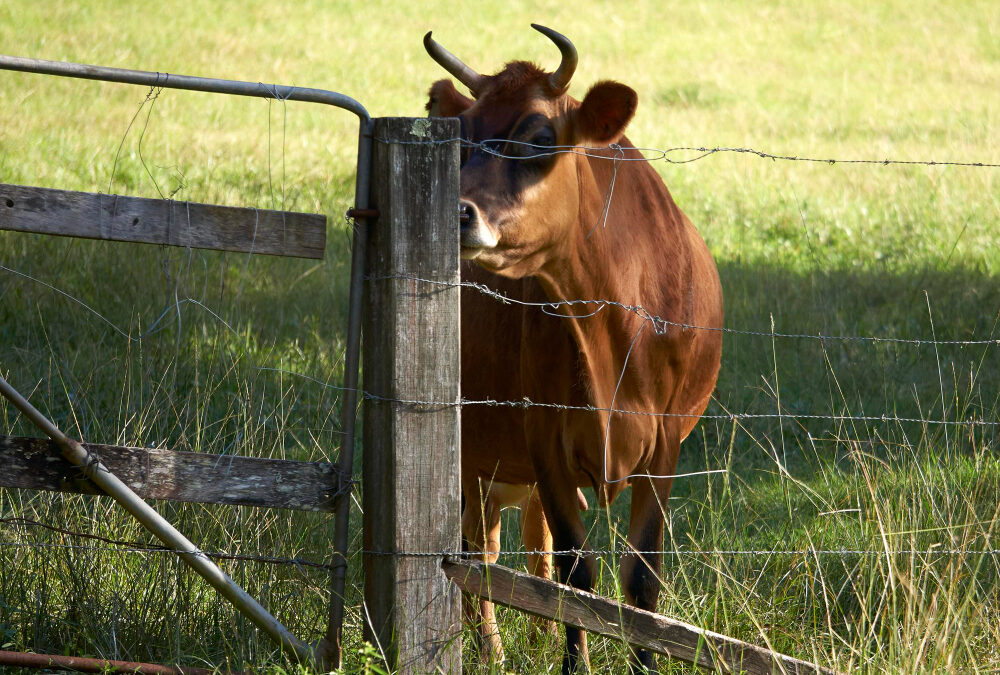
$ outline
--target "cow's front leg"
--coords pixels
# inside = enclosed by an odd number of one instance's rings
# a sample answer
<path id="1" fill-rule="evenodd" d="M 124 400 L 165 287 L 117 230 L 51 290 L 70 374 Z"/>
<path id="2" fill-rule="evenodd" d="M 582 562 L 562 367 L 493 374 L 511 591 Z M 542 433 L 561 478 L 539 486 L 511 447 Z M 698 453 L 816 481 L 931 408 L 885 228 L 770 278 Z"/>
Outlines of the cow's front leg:
<path id="1" fill-rule="evenodd" d="M 631 552 L 622 556 L 620 568 L 623 591 L 627 602 L 637 608 L 655 612 L 662 581 L 660 576 L 661 568 L 665 511 L 672 483 L 671 478 L 658 478 L 639 477 L 633 478 L 628 541 Z M 676 470 L 679 442 L 675 433 L 673 445 L 669 445 L 669 432 L 663 430 L 661 434 L 661 443 L 668 443 L 657 448 L 658 453 L 648 472 L 652 475 L 673 475 Z M 642 649 L 635 649 L 630 664 L 630 670 L 633 675 L 656 673 L 654 652 Z"/>
<path id="2" fill-rule="evenodd" d="M 556 551 L 582 550 L 585 546 L 586 533 L 580 513 L 577 487 L 565 478 L 569 473 L 567 469 L 539 458 L 536 462 L 539 496 L 553 536 L 553 545 Z M 583 556 L 573 553 L 559 553 L 554 556 L 558 577 L 561 582 L 588 592 L 592 590 L 594 574 L 594 556 Z M 566 649 L 562 665 L 562 675 L 572 675 L 579 672 L 589 672 L 590 668 L 585 631 L 567 625 L 565 629 L 566 635 Z"/>

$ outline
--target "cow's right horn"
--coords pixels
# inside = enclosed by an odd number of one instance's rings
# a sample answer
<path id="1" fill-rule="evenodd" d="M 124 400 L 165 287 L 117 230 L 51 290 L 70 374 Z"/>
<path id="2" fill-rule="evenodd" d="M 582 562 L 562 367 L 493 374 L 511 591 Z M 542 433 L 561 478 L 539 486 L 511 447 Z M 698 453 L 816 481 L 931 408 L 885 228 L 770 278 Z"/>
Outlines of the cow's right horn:
<path id="1" fill-rule="evenodd" d="M 436 62 L 468 88 L 475 98 L 477 94 L 483 83 L 484 76 L 474 71 L 433 39 L 431 30 L 424 37 L 424 45 L 427 52 Z"/>
<path id="2" fill-rule="evenodd" d="M 549 76 L 549 85 L 553 93 L 560 95 L 565 92 L 576 69 L 578 62 L 578 56 L 575 46 L 567 37 L 549 28 L 534 23 L 530 26 L 543 34 L 555 43 L 561 52 L 562 59 L 558 69 Z"/>

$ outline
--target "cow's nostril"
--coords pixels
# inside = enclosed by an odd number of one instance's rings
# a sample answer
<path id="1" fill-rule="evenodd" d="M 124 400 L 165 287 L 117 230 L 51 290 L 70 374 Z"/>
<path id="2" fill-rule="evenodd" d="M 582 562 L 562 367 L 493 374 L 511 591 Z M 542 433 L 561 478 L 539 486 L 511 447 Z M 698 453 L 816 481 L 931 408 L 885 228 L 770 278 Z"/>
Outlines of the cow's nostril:
<path id="1" fill-rule="evenodd" d="M 464 230 L 468 229 L 474 220 L 474 209 L 469 203 L 461 202 L 459 208 L 460 229 Z"/>

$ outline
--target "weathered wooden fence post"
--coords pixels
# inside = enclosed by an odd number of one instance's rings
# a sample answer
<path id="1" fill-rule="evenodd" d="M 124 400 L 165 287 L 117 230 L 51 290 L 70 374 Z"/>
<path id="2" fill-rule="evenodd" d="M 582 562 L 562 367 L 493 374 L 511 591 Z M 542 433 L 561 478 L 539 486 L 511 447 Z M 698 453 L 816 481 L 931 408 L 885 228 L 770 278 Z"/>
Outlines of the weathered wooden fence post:
<path id="1" fill-rule="evenodd" d="M 364 375 L 363 492 L 364 518 L 366 637 L 384 651 L 390 668 L 400 673 L 461 673 L 461 596 L 456 586 L 443 574 L 441 552 L 460 550 L 460 410 L 458 406 L 460 367 L 459 340 L 459 213 L 459 145 L 451 140 L 461 133 L 456 119 L 383 118 L 375 120 L 372 201 L 380 216 L 372 227 L 368 255 L 363 368 Z"/>

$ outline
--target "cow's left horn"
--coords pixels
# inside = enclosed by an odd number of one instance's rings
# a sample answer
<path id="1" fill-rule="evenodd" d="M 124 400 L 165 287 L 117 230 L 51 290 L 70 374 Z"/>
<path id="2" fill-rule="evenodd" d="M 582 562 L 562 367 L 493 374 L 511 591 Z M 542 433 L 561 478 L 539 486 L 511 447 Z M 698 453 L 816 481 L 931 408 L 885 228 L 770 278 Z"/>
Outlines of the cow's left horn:
<path id="1" fill-rule="evenodd" d="M 470 90 L 476 97 L 485 77 L 474 71 L 433 39 L 431 30 L 424 37 L 424 46 L 429 55 L 440 65 Z"/>
<path id="2" fill-rule="evenodd" d="M 567 37 L 549 28 L 536 24 L 531 24 L 531 27 L 545 35 L 557 45 L 562 55 L 562 60 L 557 70 L 549 76 L 549 86 L 555 94 L 563 94 L 567 88 L 578 64 L 578 55 L 575 47 Z"/>

